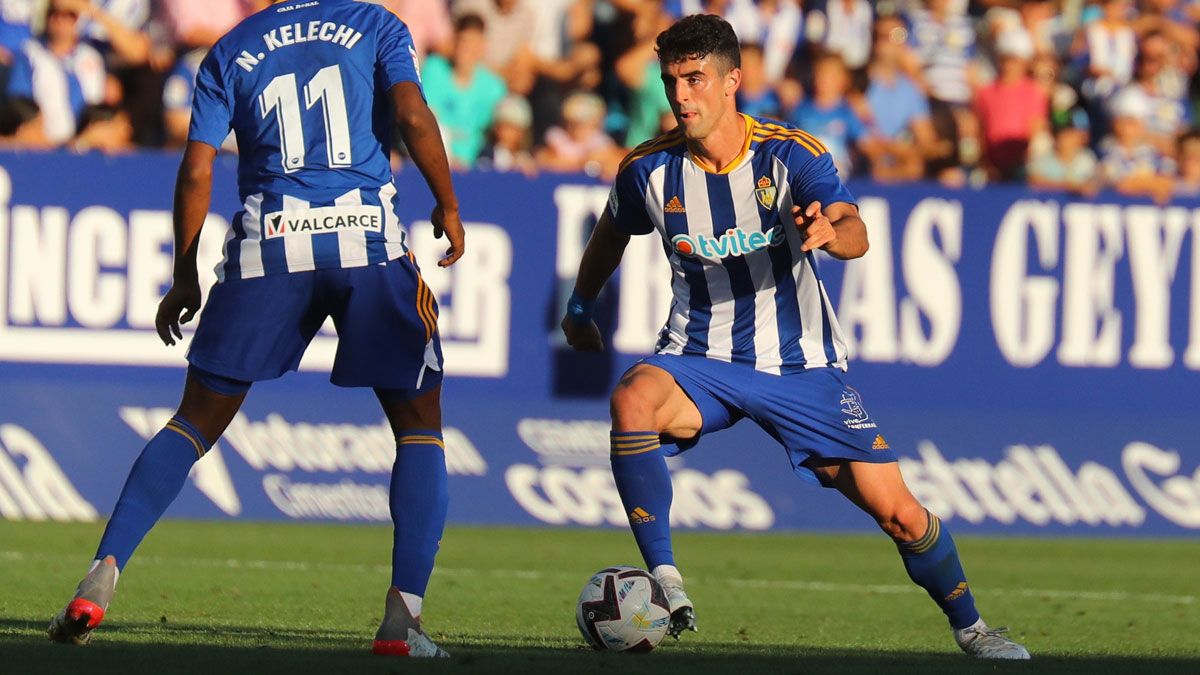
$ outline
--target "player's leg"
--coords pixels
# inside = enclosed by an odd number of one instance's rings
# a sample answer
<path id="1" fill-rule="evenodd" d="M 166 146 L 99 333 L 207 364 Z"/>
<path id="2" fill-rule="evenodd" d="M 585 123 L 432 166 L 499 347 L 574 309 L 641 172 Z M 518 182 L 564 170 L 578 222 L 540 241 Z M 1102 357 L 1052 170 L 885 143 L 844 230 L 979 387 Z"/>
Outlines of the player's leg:
<path id="1" fill-rule="evenodd" d="M 666 590 L 672 617 L 671 634 L 676 637 L 684 630 L 696 630 L 694 609 L 683 588 L 682 576 L 676 567 L 672 548 L 669 516 L 673 495 L 671 478 L 660 442 L 660 436 L 691 440 L 701 432 L 703 422 L 700 411 L 671 374 L 661 368 L 643 363 L 635 366 L 623 376 L 612 395 L 610 404 L 612 420 L 611 443 L 611 464 L 615 482 L 640 551 L 648 568 Z"/>
<path id="2" fill-rule="evenodd" d="M 102 620 L 112 598 L 119 575 L 140 543 L 181 491 L 193 464 L 203 456 L 232 420 L 244 399 L 250 383 L 231 380 L 189 368 L 182 399 L 175 415 L 146 445 L 132 467 L 105 529 L 89 572 L 79 585 L 72 601 L 52 621 L 48 631 L 51 640 L 79 644 L 85 643 Z"/>
<path id="3" fill-rule="evenodd" d="M 394 528 L 392 580 L 385 600 L 385 614 L 372 646 L 376 654 L 428 657 L 447 656 L 421 630 L 422 603 L 445 524 L 448 497 L 441 410 L 442 355 L 437 330 L 437 305 L 431 290 L 425 285 L 411 256 L 407 255 L 384 264 L 341 270 L 327 270 L 320 272 L 322 300 L 337 327 L 339 339 L 331 381 L 340 386 L 373 388 L 385 411 L 396 440 L 396 458 L 392 474 L 389 499 Z"/>
<path id="4" fill-rule="evenodd" d="M 442 433 L 440 399 L 441 388 L 440 384 L 412 398 L 410 392 L 375 389 L 396 439 L 396 458 L 391 478 L 389 504 L 394 527 L 391 585 L 386 598 L 384 618 L 376 634 L 373 649 L 377 654 L 436 657 L 448 655 L 425 636 L 420 623 L 423 600 L 444 529 L 448 505 L 447 471 Z"/>
<path id="5" fill-rule="evenodd" d="M 914 583 L 922 587 L 947 616 L 957 642 L 966 653 L 982 658 L 1029 659 L 1029 654 L 1022 646 L 1004 637 L 1001 631 L 989 629 L 980 617 L 952 536 L 936 516 L 925 509 L 909 491 L 896 463 L 871 463 L 858 461 L 836 460 L 824 462 L 810 462 L 809 467 L 828 485 L 833 486 L 873 518 L 883 531 L 895 541 L 907 572 Z"/>

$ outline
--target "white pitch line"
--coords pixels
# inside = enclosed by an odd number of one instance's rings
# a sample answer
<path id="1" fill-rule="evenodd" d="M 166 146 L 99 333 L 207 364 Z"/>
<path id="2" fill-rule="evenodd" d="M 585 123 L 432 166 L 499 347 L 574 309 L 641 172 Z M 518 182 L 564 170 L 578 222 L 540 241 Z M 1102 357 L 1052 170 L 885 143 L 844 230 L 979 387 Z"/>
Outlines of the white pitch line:
<path id="1" fill-rule="evenodd" d="M 236 569 L 295 571 L 322 571 L 368 573 L 389 573 L 391 566 L 345 563 L 225 559 L 173 558 L 140 555 L 136 558 L 139 564 Z M 780 579 L 758 579 L 703 577 L 692 580 L 696 583 L 758 589 L 839 593 L 886 594 L 904 594 L 924 591 L 913 585 L 850 584 Z M 1109 602 L 1135 601 L 1187 605 L 1196 604 L 1197 596 L 1131 592 L 1046 589 L 992 589 L 985 589 L 990 594 L 1016 595 L 1021 597 Z M 460 577 L 492 577 L 528 580 L 550 579 L 577 580 L 581 575 L 565 572 L 547 573 L 533 570 L 483 569 L 439 566 L 434 569 L 434 575 Z M 52 554 L 32 554 L 10 551 L 0 551 L 0 559 L 11 561 L 77 561 L 78 557 Z M 81 569 L 86 570 L 87 564 L 81 564 Z"/>

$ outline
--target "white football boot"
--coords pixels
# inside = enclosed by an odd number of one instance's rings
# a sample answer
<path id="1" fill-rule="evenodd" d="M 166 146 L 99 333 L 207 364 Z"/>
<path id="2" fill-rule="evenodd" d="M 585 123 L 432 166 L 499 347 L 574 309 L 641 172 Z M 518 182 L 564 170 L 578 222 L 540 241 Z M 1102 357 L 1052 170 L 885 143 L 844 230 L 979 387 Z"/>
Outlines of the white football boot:
<path id="1" fill-rule="evenodd" d="M 698 631 L 693 603 L 684 591 L 682 578 L 677 569 L 672 566 L 661 565 L 654 568 L 652 573 L 658 583 L 662 586 L 667 598 L 671 619 L 667 634 L 678 640 L 680 636 L 685 630 Z"/>
<path id="2" fill-rule="evenodd" d="M 967 654 L 973 657 L 983 659 L 1018 660 L 1029 660 L 1031 656 L 1025 647 L 1004 636 L 1009 629 L 1005 627 L 991 629 L 981 619 L 973 625 L 966 628 L 953 631 L 955 640 L 959 647 Z"/>
<path id="3" fill-rule="evenodd" d="M 78 586 L 74 597 L 70 603 L 52 619 L 47 631 L 49 639 L 55 642 L 80 645 L 86 644 L 90 639 L 93 631 L 103 620 L 114 594 L 119 572 L 115 560 L 111 555 L 95 563 L 92 568 Z"/>
<path id="4" fill-rule="evenodd" d="M 422 629 L 419 617 L 413 617 L 398 590 L 393 586 L 387 593 L 384 618 L 373 641 L 372 650 L 376 655 L 422 658 L 448 658 L 449 654 L 434 643 Z"/>

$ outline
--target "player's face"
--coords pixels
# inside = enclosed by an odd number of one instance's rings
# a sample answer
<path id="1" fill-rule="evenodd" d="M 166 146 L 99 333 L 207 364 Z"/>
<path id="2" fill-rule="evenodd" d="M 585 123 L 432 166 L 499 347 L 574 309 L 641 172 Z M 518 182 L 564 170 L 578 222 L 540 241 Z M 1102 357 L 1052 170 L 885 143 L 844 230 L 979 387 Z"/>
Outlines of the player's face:
<path id="1" fill-rule="evenodd" d="M 741 76 L 740 70 L 735 67 L 724 73 L 721 60 L 707 56 L 701 59 L 690 59 L 662 65 L 662 78 L 666 95 L 676 120 L 688 138 L 698 140 L 707 137 L 726 114 L 736 114 L 735 95 Z"/>

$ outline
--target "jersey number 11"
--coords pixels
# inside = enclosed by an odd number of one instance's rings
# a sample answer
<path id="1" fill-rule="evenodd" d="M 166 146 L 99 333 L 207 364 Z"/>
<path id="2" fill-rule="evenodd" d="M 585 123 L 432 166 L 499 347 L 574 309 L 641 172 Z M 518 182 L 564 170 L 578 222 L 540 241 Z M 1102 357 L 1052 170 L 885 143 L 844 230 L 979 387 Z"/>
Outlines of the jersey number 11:
<path id="1" fill-rule="evenodd" d="M 332 65 L 319 70 L 304 87 L 305 109 L 312 109 L 318 102 L 322 103 L 327 142 L 328 166 L 332 169 L 352 166 L 351 141 L 343 82 L 339 65 Z M 279 130 L 283 170 L 289 174 L 305 168 L 305 142 L 297 83 L 295 72 L 274 77 L 259 97 L 261 115 L 264 119 L 274 111 Z"/>

